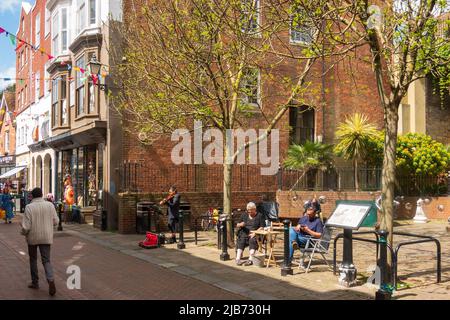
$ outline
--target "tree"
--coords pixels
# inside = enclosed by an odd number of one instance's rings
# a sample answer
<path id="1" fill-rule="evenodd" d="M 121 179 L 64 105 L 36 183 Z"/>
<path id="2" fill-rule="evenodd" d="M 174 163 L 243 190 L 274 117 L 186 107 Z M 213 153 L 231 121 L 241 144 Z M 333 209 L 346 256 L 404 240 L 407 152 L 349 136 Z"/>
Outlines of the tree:
<path id="1" fill-rule="evenodd" d="M 154 0 L 151 5 L 143 3 L 138 12 L 126 14 L 123 35 L 124 63 L 119 65 L 116 81 L 122 89 L 115 98 L 115 104 L 130 130 L 145 133 L 153 142 L 181 127 L 191 127 L 193 120 L 201 120 L 204 126 L 219 130 L 224 136 L 223 154 L 224 190 L 223 207 L 225 213 L 231 214 L 231 202 L 232 166 L 238 155 L 249 147 L 267 138 L 288 109 L 294 104 L 299 105 L 306 104 L 304 95 L 307 90 L 313 92 L 312 81 L 312 66 L 319 57 L 336 57 L 327 71 L 340 61 L 337 57 L 344 56 L 360 44 L 356 40 L 349 44 L 342 40 L 347 30 L 335 32 L 336 38 L 341 34 L 339 41 L 331 39 L 324 40 L 325 31 L 332 28 L 324 23 L 333 13 L 323 9 L 326 1 L 305 0 L 301 1 L 269 0 L 262 2 L 255 0 Z M 246 127 L 258 115 L 265 119 L 264 132 L 237 150 L 227 148 L 231 143 L 226 130 Z M 251 83 L 259 77 L 261 82 L 276 82 L 284 88 L 284 101 L 268 108 L 260 109 L 260 94 Z M 306 46 L 301 50 L 292 50 L 280 34 L 288 34 L 292 24 L 302 30 L 310 30 Z M 299 72 L 295 79 L 276 79 L 279 64 L 289 64 Z M 261 12 L 265 16 L 260 19 Z"/>
<path id="2" fill-rule="evenodd" d="M 302 174 L 296 182 L 291 188 L 291 190 L 293 189 L 309 170 L 313 170 L 317 169 L 321 170 L 325 170 L 333 166 L 333 146 L 326 144 L 308 141 L 301 145 L 294 144 L 289 147 L 287 156 L 284 162 L 284 166 L 289 169 L 301 170 Z"/>
<path id="3" fill-rule="evenodd" d="M 389 232 L 388 243 L 393 245 L 393 228 L 394 196 L 396 169 L 396 152 L 399 114 L 398 109 L 402 99 L 406 96 L 410 84 L 440 69 L 439 77 L 448 79 L 445 69 L 440 67 L 449 65 L 450 59 L 449 54 L 450 42 L 444 36 L 448 31 L 448 17 L 442 19 L 444 13 L 448 11 L 449 3 L 445 0 L 393 0 L 377 1 L 372 3 L 367 0 L 335 0 L 329 2 L 330 8 L 346 5 L 350 11 L 356 13 L 356 17 L 353 22 L 349 19 L 347 11 L 337 14 L 337 21 L 346 25 L 351 25 L 352 33 L 357 39 L 364 36 L 370 49 L 371 55 L 371 63 L 375 74 L 381 107 L 384 113 L 384 125 L 385 129 L 383 169 L 382 176 L 382 203 L 381 228 Z"/>
<path id="4" fill-rule="evenodd" d="M 336 132 L 336 137 L 340 142 L 333 148 L 337 155 L 342 156 L 347 160 L 353 160 L 355 185 L 356 192 L 359 192 L 358 162 L 367 156 L 371 141 L 376 139 L 378 132 L 375 126 L 370 123 L 368 117 L 363 114 L 356 113 L 346 119 L 344 123 L 339 124 L 338 129 Z"/>

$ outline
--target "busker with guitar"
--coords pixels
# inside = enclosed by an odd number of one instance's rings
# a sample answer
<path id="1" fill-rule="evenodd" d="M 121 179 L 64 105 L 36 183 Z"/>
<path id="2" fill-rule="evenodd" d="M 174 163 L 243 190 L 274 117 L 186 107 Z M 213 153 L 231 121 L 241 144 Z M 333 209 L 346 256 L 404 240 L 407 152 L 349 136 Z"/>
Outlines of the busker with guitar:
<path id="1" fill-rule="evenodd" d="M 181 197 L 177 190 L 175 186 L 171 186 L 169 190 L 169 195 L 164 199 L 160 202 L 160 206 L 166 204 L 168 207 L 168 227 L 171 232 L 171 239 L 167 243 L 176 243 L 176 224 L 178 223 L 178 219 L 180 203 L 180 199 Z"/>

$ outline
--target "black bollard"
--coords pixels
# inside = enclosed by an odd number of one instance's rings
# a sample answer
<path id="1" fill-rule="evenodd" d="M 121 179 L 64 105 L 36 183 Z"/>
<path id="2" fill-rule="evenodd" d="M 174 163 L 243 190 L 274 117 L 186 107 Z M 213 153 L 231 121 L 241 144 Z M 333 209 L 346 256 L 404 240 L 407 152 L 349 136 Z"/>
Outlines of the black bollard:
<path id="1" fill-rule="evenodd" d="M 339 269 L 339 284 L 346 287 L 351 287 L 356 285 L 357 283 L 356 277 L 357 273 L 356 267 L 353 263 L 353 257 L 352 252 L 353 254 L 352 243 L 352 229 L 345 228 L 344 231 L 343 255 L 343 260 L 341 265 Z"/>
<path id="2" fill-rule="evenodd" d="M 59 221 L 57 230 L 59 231 L 63 231 L 62 222 L 62 211 L 63 205 L 60 203 L 57 204 L 58 211 Z"/>
<path id="3" fill-rule="evenodd" d="M 184 218 L 183 211 L 180 210 L 179 215 L 179 240 L 177 244 L 177 248 L 180 249 L 185 249 L 184 238 L 184 229 L 183 222 Z"/>
<path id="4" fill-rule="evenodd" d="M 284 259 L 283 264 L 281 270 L 281 276 L 293 275 L 293 271 L 289 260 L 290 246 L 291 245 L 289 239 L 290 220 L 285 220 L 283 221 L 284 227 Z"/>
<path id="5" fill-rule="evenodd" d="M 390 300 L 392 293 L 392 289 L 388 283 L 386 283 L 388 278 L 387 275 L 387 240 L 388 232 L 385 230 L 380 230 L 378 233 L 380 237 L 379 239 L 380 247 L 380 257 L 377 262 L 380 270 L 380 289 L 376 292 L 375 296 L 375 300 Z"/>
<path id="6" fill-rule="evenodd" d="M 222 237 L 221 246 L 222 244 L 222 252 L 220 256 L 220 260 L 225 261 L 230 260 L 230 257 L 227 251 L 227 218 L 222 218 L 224 219 L 220 219 L 220 226 Z"/>

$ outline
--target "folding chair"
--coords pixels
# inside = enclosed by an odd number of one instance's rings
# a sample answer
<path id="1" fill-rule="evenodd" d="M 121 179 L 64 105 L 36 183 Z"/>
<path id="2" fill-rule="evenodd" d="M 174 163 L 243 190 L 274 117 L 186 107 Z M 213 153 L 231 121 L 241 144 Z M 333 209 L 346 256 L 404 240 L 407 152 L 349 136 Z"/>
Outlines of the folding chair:
<path id="1" fill-rule="evenodd" d="M 320 254 L 322 258 L 326 263 L 331 270 L 331 267 L 327 260 L 325 256 L 328 252 L 329 247 L 331 242 L 332 232 L 331 228 L 324 226 L 322 233 L 321 238 L 318 239 L 314 238 L 309 238 L 306 243 L 304 247 L 300 247 L 299 249 L 302 254 L 299 261 L 299 269 L 303 266 L 305 256 L 308 256 L 309 260 L 308 264 L 306 268 L 305 272 L 308 273 L 315 254 Z"/>

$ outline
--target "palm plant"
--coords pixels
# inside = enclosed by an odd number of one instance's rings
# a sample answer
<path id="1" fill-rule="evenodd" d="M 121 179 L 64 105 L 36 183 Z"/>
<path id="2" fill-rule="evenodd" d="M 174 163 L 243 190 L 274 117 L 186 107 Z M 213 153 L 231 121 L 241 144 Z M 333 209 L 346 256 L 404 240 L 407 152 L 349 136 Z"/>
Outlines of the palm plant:
<path id="1" fill-rule="evenodd" d="M 284 166 L 289 169 L 301 170 L 302 174 L 300 177 L 292 187 L 291 191 L 309 170 L 316 169 L 324 170 L 332 166 L 333 162 L 333 147 L 334 146 L 316 142 L 307 141 L 301 145 L 294 144 L 289 147 L 287 156 L 284 162 Z"/>
<path id="2" fill-rule="evenodd" d="M 334 150 L 337 155 L 344 157 L 344 159 L 353 161 L 355 185 L 355 190 L 359 192 L 358 166 L 358 161 L 367 155 L 369 147 L 371 141 L 377 138 L 378 132 L 375 126 L 369 122 L 367 115 L 356 113 L 351 116 L 346 118 L 346 120 L 338 126 L 338 130 L 336 132 L 336 137 L 340 142 L 335 146 Z"/>

